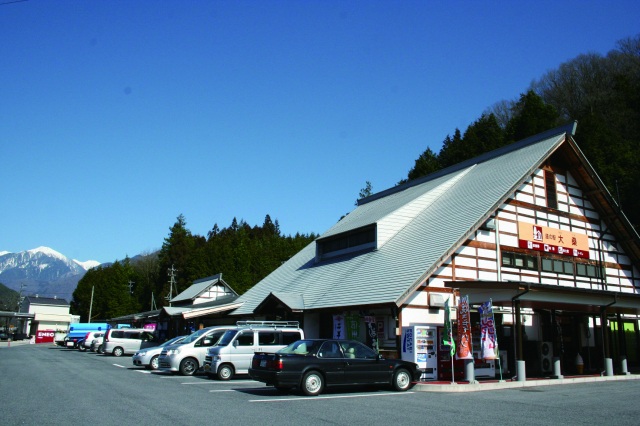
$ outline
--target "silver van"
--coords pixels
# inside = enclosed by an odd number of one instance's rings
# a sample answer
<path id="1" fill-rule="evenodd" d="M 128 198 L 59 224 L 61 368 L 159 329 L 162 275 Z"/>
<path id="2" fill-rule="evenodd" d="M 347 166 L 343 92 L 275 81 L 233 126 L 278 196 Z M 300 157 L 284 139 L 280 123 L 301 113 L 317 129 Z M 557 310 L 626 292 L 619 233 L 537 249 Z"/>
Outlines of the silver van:
<path id="1" fill-rule="evenodd" d="M 221 336 L 228 330 L 236 326 L 213 326 L 201 329 L 193 333 L 184 340 L 178 344 L 167 346 L 163 348 L 159 358 L 159 370 L 164 371 L 176 372 L 186 376 L 192 375 L 202 367 L 206 355 L 207 349 L 217 343 Z"/>
<path id="2" fill-rule="evenodd" d="M 217 344 L 209 349 L 205 358 L 203 368 L 207 375 L 222 380 L 228 380 L 236 374 L 247 374 L 255 352 L 275 352 L 296 341 L 304 338 L 304 334 L 297 321 L 239 321 L 236 327 L 225 332 Z"/>
<path id="3" fill-rule="evenodd" d="M 103 341 L 103 352 L 106 354 L 111 354 L 118 357 L 124 354 L 133 354 L 143 348 L 157 346 L 158 344 L 153 333 L 144 329 L 109 329 L 105 335 Z"/>

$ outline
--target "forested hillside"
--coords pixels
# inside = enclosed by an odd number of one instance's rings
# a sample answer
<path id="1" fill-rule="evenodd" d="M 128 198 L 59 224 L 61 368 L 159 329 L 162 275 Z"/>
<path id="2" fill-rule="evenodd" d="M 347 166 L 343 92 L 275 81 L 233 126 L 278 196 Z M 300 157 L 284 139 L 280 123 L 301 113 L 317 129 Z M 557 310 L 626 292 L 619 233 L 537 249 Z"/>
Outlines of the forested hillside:
<path id="1" fill-rule="evenodd" d="M 278 221 L 273 222 L 268 214 L 262 226 L 251 227 L 245 222 L 234 219 L 229 227 L 220 229 L 216 223 L 206 237 L 194 234 L 188 229 L 185 217 L 180 215 L 172 227 L 159 252 L 144 255 L 134 262 L 129 259 L 89 270 L 79 283 L 73 295 L 72 312 L 80 315 L 83 321 L 88 318 L 90 307 L 92 319 L 106 319 L 152 309 L 152 297 L 157 308 L 168 305 L 167 297 L 170 292 L 170 279 L 168 272 L 171 267 L 175 270 L 175 285 L 171 292 L 173 296 L 185 290 L 195 280 L 222 273 L 225 281 L 239 294 L 243 293 L 316 238 L 315 234 L 307 235 L 284 236 L 280 232 Z M 91 307 L 92 288 L 94 293 Z"/>
<path id="2" fill-rule="evenodd" d="M 19 293 L 11 289 L 0 283 L 0 310 L 5 311 L 17 311 L 18 307 Z"/>
<path id="3" fill-rule="evenodd" d="M 585 54 L 567 62 L 533 82 L 529 90 L 514 101 L 498 101 L 462 133 L 456 128 L 452 135 L 447 135 L 438 154 L 428 148 L 421 154 L 408 174 L 407 179 L 412 180 L 502 146 L 568 122 L 578 120 L 578 125 L 575 139 L 582 150 L 636 229 L 640 227 L 640 158 L 640 35 L 619 42 L 617 47 L 605 56 L 594 54 Z"/>

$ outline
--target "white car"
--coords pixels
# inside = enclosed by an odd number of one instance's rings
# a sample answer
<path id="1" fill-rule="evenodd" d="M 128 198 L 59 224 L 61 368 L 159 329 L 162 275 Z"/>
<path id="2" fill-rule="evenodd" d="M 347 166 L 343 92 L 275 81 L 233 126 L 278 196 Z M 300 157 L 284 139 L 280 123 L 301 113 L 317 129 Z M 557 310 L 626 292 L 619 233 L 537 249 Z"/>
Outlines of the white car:
<path id="1" fill-rule="evenodd" d="M 147 348 L 139 350 L 133 355 L 132 360 L 134 365 L 139 366 L 143 366 L 147 369 L 153 370 L 157 370 L 159 366 L 158 359 L 160 354 L 165 346 L 168 346 L 174 344 L 178 344 L 188 336 L 179 336 L 169 340 L 156 347 Z"/>
<path id="2" fill-rule="evenodd" d="M 96 337 L 91 343 L 90 347 L 90 351 L 99 353 L 103 353 L 103 345 L 104 335 L 103 335 Z"/>
<path id="3" fill-rule="evenodd" d="M 104 332 L 88 332 L 85 336 L 82 342 L 79 346 L 79 350 L 84 351 L 91 348 L 92 347 L 92 343 L 95 339 L 104 337 Z"/>

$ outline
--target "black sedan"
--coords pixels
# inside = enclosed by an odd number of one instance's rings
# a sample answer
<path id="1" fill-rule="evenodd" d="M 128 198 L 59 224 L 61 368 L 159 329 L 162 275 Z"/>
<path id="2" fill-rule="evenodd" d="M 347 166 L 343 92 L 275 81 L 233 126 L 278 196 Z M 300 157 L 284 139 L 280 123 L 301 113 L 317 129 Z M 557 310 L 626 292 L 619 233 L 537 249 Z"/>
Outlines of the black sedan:
<path id="1" fill-rule="evenodd" d="M 298 387 L 305 395 L 314 396 L 320 394 L 326 386 L 351 385 L 389 385 L 397 391 L 406 391 L 419 379 L 422 373 L 417 364 L 397 359 L 385 359 L 370 348 L 357 341 L 324 339 L 298 340 L 275 353 L 258 352 L 254 355 L 249 373 L 253 379 L 273 386 L 283 391 Z"/>

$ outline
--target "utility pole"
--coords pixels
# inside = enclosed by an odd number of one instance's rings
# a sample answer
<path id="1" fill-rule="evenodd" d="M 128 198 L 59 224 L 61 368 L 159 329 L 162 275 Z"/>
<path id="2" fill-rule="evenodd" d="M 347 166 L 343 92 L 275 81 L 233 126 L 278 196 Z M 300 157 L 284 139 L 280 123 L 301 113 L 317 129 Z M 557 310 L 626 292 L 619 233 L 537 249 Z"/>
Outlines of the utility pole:
<path id="1" fill-rule="evenodd" d="M 152 311 L 157 309 L 156 303 L 155 301 L 154 294 L 152 291 L 151 300 L 151 305 L 150 310 Z"/>
<path id="2" fill-rule="evenodd" d="M 92 312 L 92 308 L 94 292 L 94 286 L 92 286 L 92 289 L 90 302 L 90 306 L 88 319 L 88 323 L 91 323 Z"/>
<path id="3" fill-rule="evenodd" d="M 173 263 L 171 267 L 171 268 L 168 269 L 168 274 L 170 277 L 170 289 L 169 294 L 164 298 L 169 301 L 173 298 L 173 288 L 175 284 L 175 274 L 177 271 L 174 267 Z M 177 292 L 177 287 L 176 289 L 176 294 Z"/>
<path id="4" fill-rule="evenodd" d="M 133 293 L 133 284 L 134 284 L 136 283 L 130 280 L 129 281 L 128 283 L 130 295 L 134 294 Z"/>

